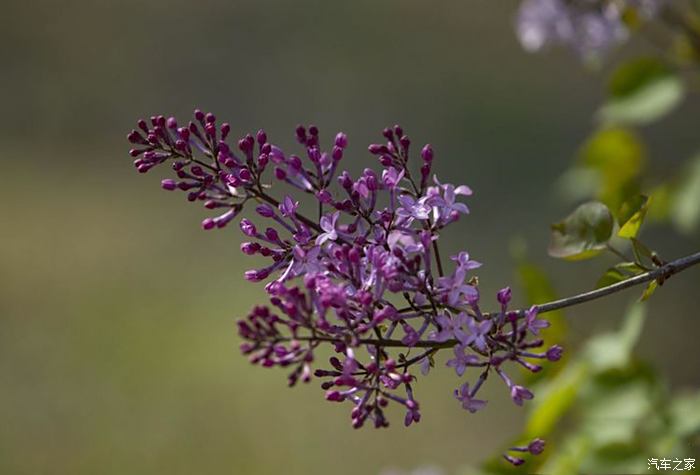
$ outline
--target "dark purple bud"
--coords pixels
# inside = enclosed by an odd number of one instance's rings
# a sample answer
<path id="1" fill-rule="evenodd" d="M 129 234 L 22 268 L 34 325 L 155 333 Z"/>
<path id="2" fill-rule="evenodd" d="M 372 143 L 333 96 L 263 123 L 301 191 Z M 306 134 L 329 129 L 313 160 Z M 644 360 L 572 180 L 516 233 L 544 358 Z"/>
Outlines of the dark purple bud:
<path id="1" fill-rule="evenodd" d="M 563 349 L 562 347 L 558 345 L 554 345 L 546 351 L 546 356 L 548 360 L 553 362 L 558 361 L 561 359 L 563 353 Z"/>
<path id="2" fill-rule="evenodd" d="M 142 119 L 141 119 L 137 121 L 137 125 L 144 133 L 148 134 L 149 132 L 149 130 L 146 121 Z"/>
<path id="3" fill-rule="evenodd" d="M 241 244 L 240 248 L 243 253 L 247 255 L 253 255 L 260 251 L 260 247 L 261 248 L 260 244 L 252 242 L 245 242 Z"/>
<path id="4" fill-rule="evenodd" d="M 368 148 L 369 152 L 374 155 L 387 154 L 389 153 L 389 150 L 387 146 L 382 144 L 371 144 Z"/>
<path id="5" fill-rule="evenodd" d="M 400 145 L 405 149 L 405 150 L 409 148 L 411 142 L 408 136 L 403 135 L 399 140 Z"/>
<path id="6" fill-rule="evenodd" d="M 345 149 L 347 147 L 348 143 L 348 139 L 346 134 L 342 132 L 340 132 L 336 135 L 335 140 L 335 146 L 341 149 Z"/>
<path id="7" fill-rule="evenodd" d="M 401 126 L 399 125 L 395 125 L 393 128 L 394 134 L 399 137 L 403 136 L 403 130 Z"/>
<path id="8" fill-rule="evenodd" d="M 256 139 L 259 146 L 260 146 L 264 145 L 267 141 L 267 136 L 264 130 L 260 129 L 257 133 L 256 135 Z"/>
<path id="9" fill-rule="evenodd" d="M 316 193 L 316 197 L 321 203 L 328 204 L 332 202 L 332 196 L 328 191 L 324 189 L 325 190 L 321 190 Z"/>
<path id="10" fill-rule="evenodd" d="M 133 144 L 137 144 L 146 145 L 147 143 L 145 139 L 143 137 L 138 131 L 134 130 L 132 130 L 127 136 L 128 141 Z"/>
<path id="11" fill-rule="evenodd" d="M 342 159 L 343 155 L 343 149 L 337 146 L 334 146 L 332 150 L 332 154 L 331 155 L 334 161 L 338 161 Z"/>
<path id="12" fill-rule="evenodd" d="M 275 242 L 279 241 L 279 236 L 277 231 L 273 228 L 267 228 L 265 232 L 265 236 L 271 241 L 275 241 Z"/>
<path id="13" fill-rule="evenodd" d="M 260 215 L 267 218 L 271 218 L 275 216 L 275 212 L 274 210 L 270 205 L 266 204 L 262 204 L 256 207 L 256 212 Z"/>
<path id="14" fill-rule="evenodd" d="M 426 144 L 421 151 L 421 156 L 424 162 L 429 163 L 433 161 L 434 156 L 434 152 L 432 147 L 430 144 Z"/>
<path id="15" fill-rule="evenodd" d="M 208 230 L 213 229 L 216 225 L 216 223 L 214 219 L 210 218 L 207 218 L 202 221 L 202 227 L 204 230 Z"/>
<path id="16" fill-rule="evenodd" d="M 497 295 L 497 299 L 500 304 L 504 307 L 506 307 L 509 303 L 511 299 L 512 295 L 512 291 L 509 286 L 498 291 Z"/>
<path id="17" fill-rule="evenodd" d="M 200 122 L 204 120 L 205 115 L 204 114 L 201 110 L 197 109 L 195 109 L 194 112 L 194 116 L 196 120 L 200 121 Z"/>
<path id="18" fill-rule="evenodd" d="M 177 122 L 175 118 L 173 117 L 169 117 L 167 120 L 166 124 L 167 128 L 172 129 L 176 129 L 177 127 Z"/>
<path id="19" fill-rule="evenodd" d="M 169 179 L 165 179 L 161 181 L 161 187 L 165 190 L 172 191 L 176 189 L 177 187 L 177 183 L 175 180 Z"/>
<path id="20" fill-rule="evenodd" d="M 255 226 L 251 221 L 246 218 L 245 218 L 241 220 L 240 227 L 243 233 L 248 236 L 254 236 L 257 234 L 257 230 Z"/>
<path id="21" fill-rule="evenodd" d="M 295 132 L 296 133 L 296 137 L 299 142 L 303 144 L 305 144 L 307 140 L 306 131 L 305 127 L 301 125 L 298 125 Z"/>
<path id="22" fill-rule="evenodd" d="M 211 113 L 207 113 L 205 117 L 205 121 L 208 123 L 213 123 L 216 121 L 216 117 Z"/>
<path id="23" fill-rule="evenodd" d="M 287 175 L 285 170 L 279 167 L 275 167 L 274 171 L 275 175 L 275 177 L 279 180 L 285 180 L 285 179 Z"/>
<path id="24" fill-rule="evenodd" d="M 524 459 L 505 454 L 503 455 L 504 459 L 513 465 L 518 466 L 522 465 L 525 461 Z"/>
<path id="25" fill-rule="evenodd" d="M 230 132 L 231 128 L 230 124 L 228 123 L 223 123 L 220 128 L 221 132 L 221 140 L 225 140 Z"/>
<path id="26" fill-rule="evenodd" d="M 389 128 L 384 128 L 382 134 L 387 140 L 392 141 L 394 137 L 393 131 Z"/>
<path id="27" fill-rule="evenodd" d="M 544 450 L 545 446 L 545 441 L 541 439 L 537 438 L 536 438 L 528 445 L 528 449 L 531 454 L 533 455 L 537 455 L 541 454 Z"/>

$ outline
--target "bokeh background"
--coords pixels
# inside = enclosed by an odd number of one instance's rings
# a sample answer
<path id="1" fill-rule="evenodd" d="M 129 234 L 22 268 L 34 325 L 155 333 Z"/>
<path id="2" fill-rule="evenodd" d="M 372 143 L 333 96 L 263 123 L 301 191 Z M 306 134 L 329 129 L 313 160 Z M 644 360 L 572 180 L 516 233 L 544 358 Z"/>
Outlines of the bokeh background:
<path id="1" fill-rule="evenodd" d="M 155 114 L 176 115 L 184 120 L 195 106 L 214 112 L 240 135 L 264 127 L 275 142 L 292 149 L 295 124 L 315 122 L 329 139 L 340 129 L 351 136 L 347 163 L 359 167 L 372 164 L 365 148 L 387 124 L 401 123 L 416 143 L 432 142 L 437 152 L 436 172 L 452 182 L 469 184 L 477 193 L 470 203 L 473 212 L 447 237 L 449 249 L 465 248 L 486 264 L 480 275 L 485 295 L 514 280 L 510 246 L 515 237 L 528 242 L 530 258 L 550 272 L 561 296 L 592 287 L 605 262 L 571 263 L 554 261 L 546 256 L 549 223 L 567 214 L 572 204 L 561 200 L 554 185 L 593 126 L 592 116 L 604 93 L 603 75 L 585 69 L 575 56 L 560 50 L 531 56 L 522 51 L 511 29 L 517 2 L 484 0 L 355 0 L 351 2 L 320 0 L 85 1 L 3 0 L 0 27 L 0 161 L 0 474 L 357 474 L 436 463 L 448 470 L 481 461 L 519 431 L 524 416 L 495 381 L 489 389 L 490 408 L 474 416 L 462 411 L 450 395 L 458 380 L 441 367 L 417 388 L 425 419 L 416 427 L 355 431 L 350 428 L 347 407 L 325 403 L 317 384 L 288 390 L 284 373 L 252 367 L 239 354 L 234 321 L 263 296 L 260 287 L 243 282 L 241 274 L 251 263 L 237 250 L 241 239 L 235 225 L 220 232 L 203 232 L 198 225 L 206 210 L 159 189 L 157 172 L 139 177 L 132 167 L 125 136 L 138 118 Z M 698 387 L 699 271 L 693 270 L 674 280 L 653 298 L 639 353 L 654 363 L 673 388 Z M 667 173 L 696 151 L 698 101 L 692 98 L 665 120 L 644 130 L 655 173 Z M 624 307 L 636 295 L 626 294 L 568 311 L 573 344 L 600 330 L 617 327 Z M 697 249 L 700 239 L 657 227 L 644 233 L 649 243 L 672 258 Z M 634 42 L 614 54 L 621 56 L 646 47 Z"/>

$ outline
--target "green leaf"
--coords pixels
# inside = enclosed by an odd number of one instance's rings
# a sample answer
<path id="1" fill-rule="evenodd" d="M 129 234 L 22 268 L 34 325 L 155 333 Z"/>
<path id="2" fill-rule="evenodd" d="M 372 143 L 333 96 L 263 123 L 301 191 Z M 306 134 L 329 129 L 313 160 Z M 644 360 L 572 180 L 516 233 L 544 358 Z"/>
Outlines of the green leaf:
<path id="1" fill-rule="evenodd" d="M 631 277 L 643 273 L 645 270 L 635 263 L 633 262 L 625 262 L 616 265 L 608 269 L 602 277 L 598 281 L 595 288 L 602 288 L 626 280 Z"/>
<path id="2" fill-rule="evenodd" d="M 551 242 L 549 248 L 549 254 L 553 257 L 575 260 L 587 259 L 598 254 L 604 249 L 613 232 L 614 222 L 612 215 L 607 207 L 601 202 L 589 202 L 581 205 L 571 214 L 561 222 L 552 225 Z"/>
<path id="3" fill-rule="evenodd" d="M 644 168 L 646 161 L 646 152 L 644 146 L 635 133 L 630 130 L 619 127 L 611 127 L 599 130 L 583 145 L 579 153 L 579 161 L 581 169 L 594 171 L 599 175 L 596 197 L 611 208 L 617 210 L 626 201 L 633 196 L 639 194 L 639 177 Z"/>
<path id="4" fill-rule="evenodd" d="M 654 253 L 645 245 L 642 242 L 635 238 L 631 238 L 633 252 L 638 262 L 641 262 L 645 259 L 653 263 L 653 257 Z"/>
<path id="5" fill-rule="evenodd" d="M 673 221 L 682 232 L 690 233 L 697 229 L 700 222 L 700 153 L 691 160 L 683 176 L 684 177 L 674 195 L 671 207 L 671 216 Z"/>
<path id="6" fill-rule="evenodd" d="M 645 305 L 641 303 L 635 303 L 630 307 L 625 316 L 622 329 L 617 332 L 602 334 L 590 340 L 586 348 L 584 355 L 596 372 L 602 372 L 614 369 L 624 368 L 629 363 L 632 351 L 640 335 L 646 315 Z"/>
<path id="7" fill-rule="evenodd" d="M 650 282 L 649 283 L 646 287 L 640 298 L 640 301 L 644 302 L 650 298 L 656 290 L 658 286 L 658 284 L 656 280 L 654 280 Z"/>
<path id="8" fill-rule="evenodd" d="M 530 415 L 527 422 L 525 432 L 528 437 L 544 437 L 553 430 L 575 401 L 582 387 L 589 375 L 589 366 L 584 362 L 578 361 L 571 363 L 553 378 L 548 380 L 537 388 L 537 396 L 532 402 Z"/>
<path id="9" fill-rule="evenodd" d="M 620 225 L 620 229 L 617 236 L 628 239 L 636 237 L 645 218 L 650 205 L 650 201 L 648 197 L 643 195 L 638 195 L 623 203 L 618 214 L 618 221 Z"/>
<path id="10" fill-rule="evenodd" d="M 612 75 L 610 86 L 611 99 L 598 111 L 598 117 L 604 122 L 622 124 L 646 124 L 657 120 L 673 110 L 680 102 L 684 95 L 684 86 L 680 78 L 675 75 L 662 63 L 655 59 L 643 58 L 626 63 L 619 67 Z"/>
<path id="11" fill-rule="evenodd" d="M 700 392 L 696 392 L 698 393 L 685 395 L 677 398 L 672 402 L 670 410 L 673 430 L 678 436 L 685 437 L 700 434 Z"/>

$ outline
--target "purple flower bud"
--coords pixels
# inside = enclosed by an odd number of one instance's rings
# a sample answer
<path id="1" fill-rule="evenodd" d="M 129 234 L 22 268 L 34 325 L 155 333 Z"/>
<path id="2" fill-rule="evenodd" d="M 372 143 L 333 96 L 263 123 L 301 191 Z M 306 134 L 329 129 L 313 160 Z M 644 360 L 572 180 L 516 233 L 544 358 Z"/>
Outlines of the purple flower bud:
<path id="1" fill-rule="evenodd" d="M 257 230 L 255 226 L 251 221 L 246 218 L 241 219 L 240 227 L 241 229 L 244 234 L 251 237 L 255 236 L 257 234 Z"/>
<path id="2" fill-rule="evenodd" d="M 307 139 L 305 126 L 299 125 L 298 125 L 295 131 L 297 140 L 302 144 L 306 144 Z"/>
<path id="3" fill-rule="evenodd" d="M 544 450 L 545 446 L 545 441 L 539 438 L 535 438 L 528 446 L 528 451 L 533 455 L 537 455 L 541 454 Z"/>
<path id="4" fill-rule="evenodd" d="M 260 146 L 264 145 L 267 141 L 267 136 L 264 130 L 260 129 L 257 133 L 256 135 L 256 139 L 259 146 Z"/>
<path id="5" fill-rule="evenodd" d="M 173 117 L 169 117 L 167 120 L 166 124 L 167 128 L 172 129 L 176 129 L 177 127 L 177 122 L 175 118 Z"/>
<path id="6" fill-rule="evenodd" d="M 518 405 L 522 407 L 524 400 L 531 400 L 534 396 L 531 391 L 524 387 L 519 385 L 513 385 L 511 388 L 511 399 Z"/>
<path id="7" fill-rule="evenodd" d="M 253 255 L 257 253 L 260 249 L 261 248 L 260 244 L 251 242 L 245 242 L 241 244 L 240 248 L 243 253 L 247 255 Z"/>
<path id="8" fill-rule="evenodd" d="M 203 220 L 201 225 L 204 230 L 208 230 L 213 229 L 216 225 L 216 223 L 214 219 L 210 218 L 207 218 Z"/>
<path id="9" fill-rule="evenodd" d="M 411 142 L 410 141 L 409 137 L 404 135 L 399 139 L 399 142 L 400 144 L 405 150 L 409 148 Z"/>
<path id="10" fill-rule="evenodd" d="M 231 128 L 230 124 L 228 123 L 223 123 L 220 128 L 221 132 L 221 140 L 225 140 L 230 132 Z"/>
<path id="11" fill-rule="evenodd" d="M 275 212 L 274 210 L 270 205 L 266 204 L 262 204 L 256 207 L 256 212 L 260 215 L 267 218 L 271 218 L 275 216 Z"/>
<path id="12" fill-rule="evenodd" d="M 332 202 L 332 196 L 328 191 L 324 189 L 325 190 L 321 190 L 316 193 L 316 197 L 321 203 L 328 204 Z"/>
<path id="13" fill-rule="evenodd" d="M 376 155 L 387 154 L 389 153 L 389 149 L 386 145 L 378 144 L 371 144 L 368 148 L 368 150 L 371 154 Z"/>
<path id="14" fill-rule="evenodd" d="M 287 175 L 285 170 L 279 167 L 275 167 L 274 171 L 276 179 L 281 180 L 285 180 Z"/>
<path id="15" fill-rule="evenodd" d="M 512 295 L 512 291 L 509 286 L 498 291 L 497 295 L 497 299 L 500 304 L 504 307 L 506 307 L 509 303 L 511 299 Z"/>
<path id="16" fill-rule="evenodd" d="M 347 147 L 348 143 L 348 139 L 346 134 L 342 132 L 340 132 L 336 135 L 335 140 L 335 146 L 341 149 L 345 149 Z"/>
<path id="17" fill-rule="evenodd" d="M 169 179 L 165 179 L 161 181 L 161 187 L 165 190 L 172 191 L 176 189 L 177 187 L 177 183 L 175 180 Z"/>
<path id="18" fill-rule="evenodd" d="M 204 114 L 201 110 L 197 109 L 195 109 L 194 112 L 194 116 L 196 120 L 200 121 L 200 122 L 204 120 L 205 115 Z"/>
<path id="19" fill-rule="evenodd" d="M 215 122 L 216 121 L 216 117 L 211 113 L 207 113 L 205 117 L 205 121 L 210 124 Z"/>
<path id="20" fill-rule="evenodd" d="M 421 152 L 421 156 L 424 162 L 429 163 L 433 161 L 434 156 L 434 152 L 431 145 L 430 144 L 426 144 L 423 148 Z"/>
<path id="21" fill-rule="evenodd" d="M 279 235 L 277 231 L 273 228 L 267 228 L 265 232 L 265 235 L 269 241 L 279 241 Z"/>
<path id="22" fill-rule="evenodd" d="M 506 454 L 503 455 L 504 459 L 513 465 L 518 466 L 522 465 L 525 461 L 524 459 L 516 457 Z"/>
<path id="23" fill-rule="evenodd" d="M 549 361 L 555 362 L 560 360 L 562 356 L 563 352 L 563 348 L 559 345 L 555 345 L 551 347 L 546 351 L 546 356 Z"/>

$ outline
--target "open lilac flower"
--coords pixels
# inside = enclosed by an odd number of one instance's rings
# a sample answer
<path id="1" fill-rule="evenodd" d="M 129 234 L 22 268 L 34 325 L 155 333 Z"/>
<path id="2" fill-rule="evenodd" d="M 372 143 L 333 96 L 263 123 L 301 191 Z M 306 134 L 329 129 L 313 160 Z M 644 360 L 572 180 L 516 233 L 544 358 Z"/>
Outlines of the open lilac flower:
<path id="1" fill-rule="evenodd" d="M 455 398 L 461 402 L 463 408 L 469 412 L 474 413 L 482 409 L 487 403 L 487 401 L 475 399 L 474 395 L 477 391 L 470 388 L 468 383 L 464 383 L 459 390 L 454 391 Z"/>
<path id="2" fill-rule="evenodd" d="M 577 51 L 583 58 L 597 58 L 602 56 L 615 45 L 625 40 L 629 35 L 628 28 L 624 21 L 625 14 L 632 10 L 638 18 L 648 19 L 656 15 L 664 0 L 522 0 L 516 21 L 516 31 L 522 46 L 529 51 L 537 51 L 551 44 L 565 44 Z"/>
<path id="3" fill-rule="evenodd" d="M 389 426 L 384 409 L 390 404 L 403 405 L 405 426 L 421 421 L 420 406 L 415 396 L 416 368 L 426 376 L 437 352 L 451 348 L 455 356 L 446 362 L 464 381 L 454 395 L 466 411 L 475 412 L 487 404 L 477 395 L 490 374 L 497 371 L 517 405 L 533 397 L 532 392 L 513 382 L 506 372 L 509 363 L 536 372 L 542 367 L 532 361 L 555 361 L 561 357 L 561 348 L 555 345 L 545 352 L 533 351 L 544 343 L 530 338 L 548 325 L 537 317 L 536 306 L 527 311 L 508 311 L 511 292 L 507 288 L 497 294 L 498 312 L 482 312 L 478 280 L 471 274 L 482 265 L 463 250 L 444 263 L 439 252 L 441 232 L 470 209 L 457 198 L 473 195 L 468 187 L 429 181 L 436 152 L 429 144 L 420 149 L 420 161 L 413 167 L 410 140 L 399 125 L 383 130 L 384 143 L 371 144 L 368 151 L 378 159 L 382 173 L 366 168 L 356 178 L 337 168 L 347 152 L 348 136 L 339 132 L 326 149 L 317 126 L 297 127 L 295 134 L 303 153 L 287 153 L 272 143 L 262 129 L 229 145 L 230 125 L 218 123 L 214 115 L 195 110 L 194 120 L 180 128 L 175 119 L 156 115 L 148 122 L 142 119 L 127 138 L 135 146 L 130 152 L 140 173 L 169 162 L 178 179 L 165 179 L 161 186 L 167 191 L 184 191 L 188 201 L 199 202 L 217 214 L 202 221 L 204 229 L 223 229 L 249 206 L 257 215 L 256 222 L 244 217 L 238 226 L 246 238 L 240 249 L 246 255 L 264 258 L 260 267 L 244 272 L 247 281 L 264 282 L 270 304 L 257 306 L 236 324 L 242 341 L 241 350 L 254 365 L 287 368 L 289 386 L 319 378 L 327 401 L 350 404 L 352 427 L 359 428 L 369 423 L 378 428 Z M 274 181 L 286 184 L 298 192 L 279 199 L 270 193 Z M 328 344 L 335 355 L 322 362 L 318 348 Z"/>

